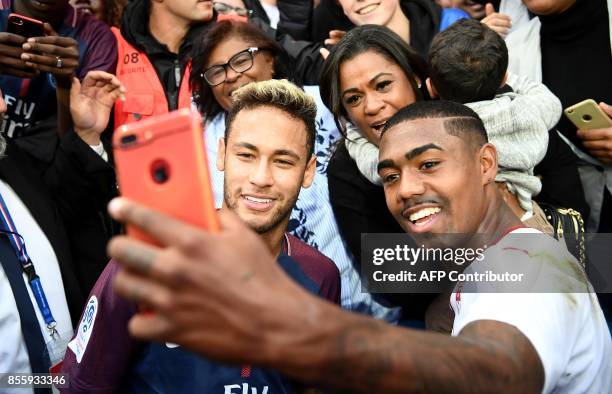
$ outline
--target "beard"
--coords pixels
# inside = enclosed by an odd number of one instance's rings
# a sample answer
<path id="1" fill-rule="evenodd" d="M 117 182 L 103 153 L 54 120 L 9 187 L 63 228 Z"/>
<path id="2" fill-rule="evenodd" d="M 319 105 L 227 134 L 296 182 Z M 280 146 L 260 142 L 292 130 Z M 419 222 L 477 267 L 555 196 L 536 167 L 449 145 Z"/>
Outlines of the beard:
<path id="1" fill-rule="evenodd" d="M 259 234 L 263 234 L 275 229 L 282 224 L 290 215 L 298 199 L 301 188 L 299 188 L 296 192 L 292 194 L 290 198 L 284 201 L 278 200 L 277 199 L 279 206 L 275 207 L 269 219 L 262 223 L 251 223 L 248 221 L 244 221 L 250 228 Z M 238 201 L 232 195 L 225 180 L 224 181 L 224 204 L 231 210 L 238 213 L 237 210 Z"/>
<path id="2" fill-rule="evenodd" d="M 253 230 L 259 234 L 263 234 L 275 229 L 279 226 L 289 217 L 297 199 L 297 194 L 293 199 L 275 211 L 272 217 L 267 222 L 257 225 L 252 225 L 247 223 Z"/>

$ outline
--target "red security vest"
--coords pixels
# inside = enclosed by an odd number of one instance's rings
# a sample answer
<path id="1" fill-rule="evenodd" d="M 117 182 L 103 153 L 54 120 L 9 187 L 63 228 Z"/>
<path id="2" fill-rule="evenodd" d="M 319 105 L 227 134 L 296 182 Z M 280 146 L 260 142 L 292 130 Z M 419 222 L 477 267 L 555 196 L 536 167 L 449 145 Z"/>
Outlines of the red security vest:
<path id="1" fill-rule="evenodd" d="M 145 53 L 138 50 L 128 43 L 121 34 L 119 29 L 113 27 L 112 30 L 117 40 L 118 46 L 118 55 L 116 75 L 126 88 L 126 101 L 117 100 L 115 106 L 115 128 L 127 123 L 130 123 L 168 112 L 168 105 L 164 89 L 153 66 Z M 189 62 L 184 73 L 179 92 L 178 108 L 191 108 L 191 92 L 189 86 L 189 79 L 191 68 L 191 62 Z"/>

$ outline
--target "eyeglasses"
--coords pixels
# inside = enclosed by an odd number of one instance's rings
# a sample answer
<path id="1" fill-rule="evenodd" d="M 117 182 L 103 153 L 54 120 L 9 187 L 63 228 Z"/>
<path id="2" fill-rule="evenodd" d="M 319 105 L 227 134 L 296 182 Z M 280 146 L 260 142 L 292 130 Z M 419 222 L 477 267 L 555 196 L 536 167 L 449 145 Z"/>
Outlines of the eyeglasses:
<path id="1" fill-rule="evenodd" d="M 221 2 L 213 2 L 213 8 L 220 14 L 226 15 L 231 13 L 233 10 L 237 15 L 250 17 L 254 11 L 244 8 L 231 6 L 231 5 Z"/>
<path id="2" fill-rule="evenodd" d="M 212 88 L 226 81 L 227 77 L 227 66 L 237 73 L 242 73 L 247 71 L 254 65 L 254 54 L 261 49 L 255 47 L 252 47 L 237 53 L 231 57 L 227 63 L 213 66 L 204 71 L 201 75 Z"/>

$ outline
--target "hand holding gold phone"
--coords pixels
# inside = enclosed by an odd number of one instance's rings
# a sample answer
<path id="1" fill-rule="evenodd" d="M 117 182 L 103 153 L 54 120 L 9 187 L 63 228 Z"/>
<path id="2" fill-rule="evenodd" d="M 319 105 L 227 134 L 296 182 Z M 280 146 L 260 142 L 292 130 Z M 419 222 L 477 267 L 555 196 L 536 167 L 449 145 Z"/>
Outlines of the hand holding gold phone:
<path id="1" fill-rule="evenodd" d="M 579 129 L 587 130 L 594 129 L 604 128 L 612 126 L 612 120 L 598 105 L 593 99 L 588 99 L 569 107 L 564 110 L 565 114 L 572 123 Z"/>

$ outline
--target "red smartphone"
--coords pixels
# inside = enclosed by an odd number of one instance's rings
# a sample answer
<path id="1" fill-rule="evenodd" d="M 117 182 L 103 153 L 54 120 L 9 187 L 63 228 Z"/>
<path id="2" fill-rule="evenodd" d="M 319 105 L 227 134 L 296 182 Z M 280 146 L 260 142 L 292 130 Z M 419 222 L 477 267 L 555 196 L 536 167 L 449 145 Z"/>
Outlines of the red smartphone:
<path id="1" fill-rule="evenodd" d="M 162 212 L 172 217 L 215 233 L 219 228 L 210 178 L 200 115 L 187 109 L 182 109 L 170 113 L 152 117 L 142 121 L 121 126 L 115 132 L 113 139 L 114 152 L 120 192 L 124 196 L 146 206 Z M 136 228 L 128 226 L 127 231 L 129 235 L 149 243 L 158 244 L 154 240 Z"/>
<path id="2" fill-rule="evenodd" d="M 10 33 L 22 36 L 26 38 L 37 37 L 41 37 L 45 36 L 44 25 L 42 21 L 30 18 L 19 14 L 11 13 L 8 17 L 7 33 Z"/>

